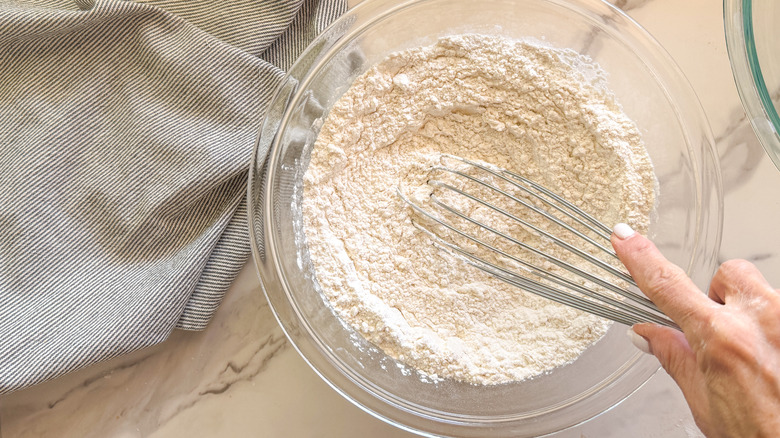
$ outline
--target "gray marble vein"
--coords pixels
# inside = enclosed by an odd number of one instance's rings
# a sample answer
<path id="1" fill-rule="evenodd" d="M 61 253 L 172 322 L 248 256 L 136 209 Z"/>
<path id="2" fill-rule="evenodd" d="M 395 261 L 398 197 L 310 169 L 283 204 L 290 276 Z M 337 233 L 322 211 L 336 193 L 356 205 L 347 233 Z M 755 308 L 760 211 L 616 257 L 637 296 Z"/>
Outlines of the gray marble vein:
<path id="1" fill-rule="evenodd" d="M 627 12 L 643 7 L 654 0 L 610 0 L 609 2 L 615 6 L 626 12 Z"/>
<path id="2" fill-rule="evenodd" d="M 35 437 L 140 437 L 171 438 L 201 436 L 377 437 L 382 438 L 411 437 L 409 433 L 383 423 L 350 404 L 323 382 L 303 361 L 285 339 L 263 295 L 253 267 L 247 265 L 229 292 L 208 329 L 199 333 L 176 332 L 163 344 L 103 363 L 23 391 L 0 397 L 0 435 L 4 438 Z M 729 69 L 722 32 L 720 2 L 711 0 L 611 0 L 654 34 L 680 65 L 698 93 L 714 133 L 725 188 L 723 242 L 719 255 L 720 260 L 739 257 L 755 261 L 769 281 L 780 287 L 780 235 L 775 229 L 780 210 L 780 174 L 764 153 L 742 110 Z M 682 397 L 671 378 L 661 371 L 626 401 L 592 421 L 552 436 L 556 438 L 687 438 L 700 437 Z"/>

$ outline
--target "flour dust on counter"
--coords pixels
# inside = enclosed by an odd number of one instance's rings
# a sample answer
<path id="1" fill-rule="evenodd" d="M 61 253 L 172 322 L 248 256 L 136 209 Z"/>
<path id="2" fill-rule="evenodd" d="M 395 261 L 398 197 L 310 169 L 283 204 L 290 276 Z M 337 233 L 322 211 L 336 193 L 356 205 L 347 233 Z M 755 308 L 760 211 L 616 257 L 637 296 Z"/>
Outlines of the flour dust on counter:
<path id="1" fill-rule="evenodd" d="M 532 42 L 471 34 L 441 38 L 436 44 L 394 53 L 361 75 L 331 109 L 316 140 L 304 178 L 303 219 L 306 240 L 318 286 L 338 316 L 385 353 L 431 377 L 488 385 L 524 380 L 569 363 L 607 332 L 610 322 L 546 300 L 506 284 L 471 267 L 432 244 L 430 237 L 412 225 L 413 214 L 395 192 L 399 186 L 418 202 L 425 203 L 432 189 L 427 183 L 445 153 L 504 167 L 549 187 L 606 223 L 626 222 L 641 231 L 646 230 L 655 198 L 655 174 L 635 123 L 626 116 L 608 88 L 605 73 L 588 58 L 573 51 Z M 572 255 L 510 223 L 506 232 L 529 240 L 564 260 Z M 462 206 L 488 223 L 501 222 L 484 208 Z"/>

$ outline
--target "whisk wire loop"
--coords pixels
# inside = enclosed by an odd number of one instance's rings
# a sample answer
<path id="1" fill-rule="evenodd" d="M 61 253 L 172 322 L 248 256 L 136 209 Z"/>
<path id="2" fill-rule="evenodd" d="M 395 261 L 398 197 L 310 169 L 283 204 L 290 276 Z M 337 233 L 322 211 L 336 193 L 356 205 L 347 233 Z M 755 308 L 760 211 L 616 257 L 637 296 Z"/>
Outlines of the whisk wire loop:
<path id="1" fill-rule="evenodd" d="M 549 233 L 541 229 L 497 206 L 482 199 L 465 192 L 451 185 L 435 180 L 429 180 L 427 184 L 437 187 L 441 187 L 450 190 L 522 224 L 527 228 L 552 241 L 556 244 L 570 251 L 586 261 L 592 263 L 616 276 L 620 277 L 625 281 L 633 283 L 633 279 L 623 272 L 615 268 L 611 265 L 599 259 L 592 256 Z M 432 194 L 431 201 L 435 204 L 446 209 L 464 219 L 477 225 L 493 230 L 485 225 L 476 223 L 470 218 L 451 209 Z M 607 249 L 603 246 L 588 237 L 577 232 L 577 234 L 588 242 L 611 255 L 615 255 L 613 251 Z M 504 194 L 514 200 L 514 197 L 495 187 L 490 187 L 496 189 L 499 193 Z M 518 199 L 521 204 L 536 211 L 535 207 L 529 206 L 524 202 Z M 553 217 L 556 222 L 559 219 Z M 480 185 L 485 182 L 479 181 Z M 509 239 L 507 236 L 501 236 Z"/>
<path id="2" fill-rule="evenodd" d="M 404 203 L 412 208 L 425 221 L 413 220 L 415 227 L 429 236 L 434 245 L 473 266 L 506 283 L 553 301 L 620 323 L 630 325 L 642 322 L 652 322 L 674 328 L 679 327 L 661 312 L 650 300 L 635 291 L 637 285 L 626 272 L 509 211 L 452 184 L 431 178 L 428 183 L 432 188 L 429 198 L 430 208 L 426 208 L 408 198 L 398 186 L 397 193 Z M 586 234 L 587 232 L 608 242 L 611 232 L 610 228 L 562 197 L 534 182 L 507 170 L 450 155 L 442 155 L 441 164 L 432 168 L 433 172 L 444 172 L 477 184 L 523 208 L 566 230 L 581 241 L 614 260 L 618 257 L 613 251 Z M 580 267 L 576 266 L 472 217 L 441 199 L 434 192 L 438 190 L 447 191 L 488 209 L 534 233 L 616 279 L 627 286 L 620 286 Z M 483 230 L 509 244 L 546 261 L 574 275 L 572 279 L 546 269 L 499 248 L 456 225 L 455 218 L 473 225 L 475 230 Z M 515 264 L 512 268 L 492 262 L 444 237 L 442 232 L 433 231 L 436 227 L 449 231 L 484 250 L 499 262 Z M 499 187 L 488 178 L 480 177 L 480 173 L 497 178 L 510 186 L 506 189 Z M 456 169 L 442 164 L 445 159 L 458 160 L 465 169 Z M 525 200 L 509 190 L 517 189 L 531 199 Z M 540 201 L 547 209 L 535 205 L 531 200 Z M 577 224 L 585 230 L 579 231 L 573 224 Z"/>
<path id="3" fill-rule="evenodd" d="M 458 210 L 440 201 L 435 195 L 431 195 L 431 202 L 447 211 L 514 244 L 547 260 L 552 263 L 573 273 L 587 280 L 645 306 L 653 306 L 652 302 L 645 297 L 641 297 L 627 289 L 621 288 L 599 277 L 562 260 L 525 243 L 482 222 L 469 217 Z M 585 260 L 616 275 L 623 273 L 602 261 L 563 242 L 562 246 L 580 256 Z M 444 226 L 473 242 L 486 246 L 483 242 L 475 239 L 470 235 L 443 222 Z M 492 246 L 487 249 L 497 252 Z"/>
<path id="4" fill-rule="evenodd" d="M 528 179 L 518 174 L 505 169 L 496 168 L 492 168 L 480 163 L 460 157 L 448 154 L 443 154 L 442 159 L 453 159 L 469 165 L 495 176 L 509 183 L 518 189 L 535 197 L 550 207 L 562 213 L 571 219 L 595 232 L 601 237 L 608 241 L 612 232 L 610 228 L 562 197 L 556 194 L 543 186 Z M 538 196 L 541 194 L 545 196 Z"/>
<path id="5" fill-rule="evenodd" d="M 664 325 L 668 325 L 664 318 L 642 308 L 633 307 L 625 302 L 595 292 L 559 275 L 544 270 L 507 253 L 473 236 L 456 229 L 451 229 L 474 242 L 520 265 L 533 275 L 547 280 L 590 298 L 602 301 L 618 309 L 616 310 L 604 307 L 575 295 L 561 295 L 559 291 L 521 276 L 495 264 L 488 262 L 477 257 L 473 254 L 443 239 L 415 222 L 417 228 L 427 234 L 433 239 L 434 245 L 457 254 L 466 262 L 506 282 L 530 291 L 545 298 L 567 305 L 616 321 L 632 325 L 636 323 L 647 321 L 655 322 Z M 449 228 L 448 224 L 442 222 L 442 225 Z M 437 217 L 431 220 L 438 221 Z"/>

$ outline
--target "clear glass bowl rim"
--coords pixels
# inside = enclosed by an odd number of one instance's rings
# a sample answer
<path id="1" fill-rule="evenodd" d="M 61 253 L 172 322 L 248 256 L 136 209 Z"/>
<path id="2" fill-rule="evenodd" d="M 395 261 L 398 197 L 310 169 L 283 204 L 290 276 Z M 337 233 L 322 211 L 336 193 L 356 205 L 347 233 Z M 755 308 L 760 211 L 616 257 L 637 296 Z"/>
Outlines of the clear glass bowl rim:
<path id="1" fill-rule="evenodd" d="M 278 158 L 279 145 L 272 140 L 266 158 L 258 157 L 258 146 L 256 145 L 250 168 L 248 190 L 250 238 L 253 254 L 264 291 L 277 320 L 294 347 L 315 372 L 338 393 L 369 414 L 398 427 L 421 435 L 438 436 L 447 434 L 435 424 L 438 420 L 416 416 L 403 407 L 393 406 L 388 413 L 386 401 L 379 400 L 351 376 L 345 375 L 317 355 L 322 346 L 302 329 L 299 321 L 290 324 L 290 319 L 300 318 L 300 314 L 291 305 L 278 261 L 279 256 L 274 243 L 273 219 L 271 215 L 273 195 L 271 189 L 272 184 L 257 184 L 254 180 L 264 166 L 268 168 L 265 180 L 273 180 L 274 165 Z M 577 6 L 579 12 L 597 16 L 613 28 L 628 30 L 632 43 L 643 50 L 643 59 L 649 59 L 666 73 L 671 74 L 675 82 L 670 93 L 685 93 L 685 103 L 706 130 L 703 144 L 693 146 L 702 148 L 697 162 L 693 164 L 701 178 L 701 198 L 710 198 L 710 209 L 699 218 L 701 236 L 708 235 L 714 242 L 713 251 L 697 253 L 701 265 L 713 264 L 720 244 L 722 215 L 721 179 L 708 123 L 694 92 L 673 60 L 648 33 L 623 12 L 606 2 L 590 0 L 546 0 L 552 4 Z M 622 386 L 620 396 L 596 416 L 607 411 L 638 389 L 659 368 L 656 364 L 652 369 L 631 369 L 604 386 Z M 323 32 L 323 35 L 351 14 L 359 13 L 369 5 L 377 2 L 366 1 L 353 8 Z M 254 204 L 256 189 L 264 192 L 261 220 L 253 214 L 257 208 Z M 591 419 L 594 415 L 546 432 L 552 433 Z M 285 85 L 284 80 L 272 101 L 287 100 L 290 95 L 279 97 Z M 408 0 L 388 9 L 387 13 L 419 0 Z M 265 242 L 258 242 L 253 238 L 258 235 L 266 236 Z M 702 168 L 713 170 L 711 174 L 702 174 Z M 309 46 L 316 46 L 322 35 Z M 625 386 L 627 380 L 632 380 L 630 388 Z M 410 415 L 420 421 L 409 421 Z M 268 117 L 263 122 L 264 128 L 268 122 Z M 453 424 L 445 424 L 449 429 Z M 296 71 L 294 65 L 290 72 Z M 702 274 L 708 276 L 711 272 Z"/>

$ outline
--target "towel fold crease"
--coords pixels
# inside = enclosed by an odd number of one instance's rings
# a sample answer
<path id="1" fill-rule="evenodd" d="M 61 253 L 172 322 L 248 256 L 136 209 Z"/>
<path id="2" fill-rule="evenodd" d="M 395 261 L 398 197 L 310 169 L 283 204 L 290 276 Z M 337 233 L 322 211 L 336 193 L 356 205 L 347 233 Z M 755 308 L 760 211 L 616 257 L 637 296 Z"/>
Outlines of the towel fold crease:
<path id="1" fill-rule="evenodd" d="M 173 329 L 203 330 L 249 254 L 245 192 L 247 167 L 264 111 L 287 68 L 321 30 L 346 10 L 345 0 L 237 0 L 232 2 L 173 0 L 131 1 L 113 0 L 0 0 L 0 217 L 0 394 L 35 384 L 88 365 L 163 341 Z"/>

